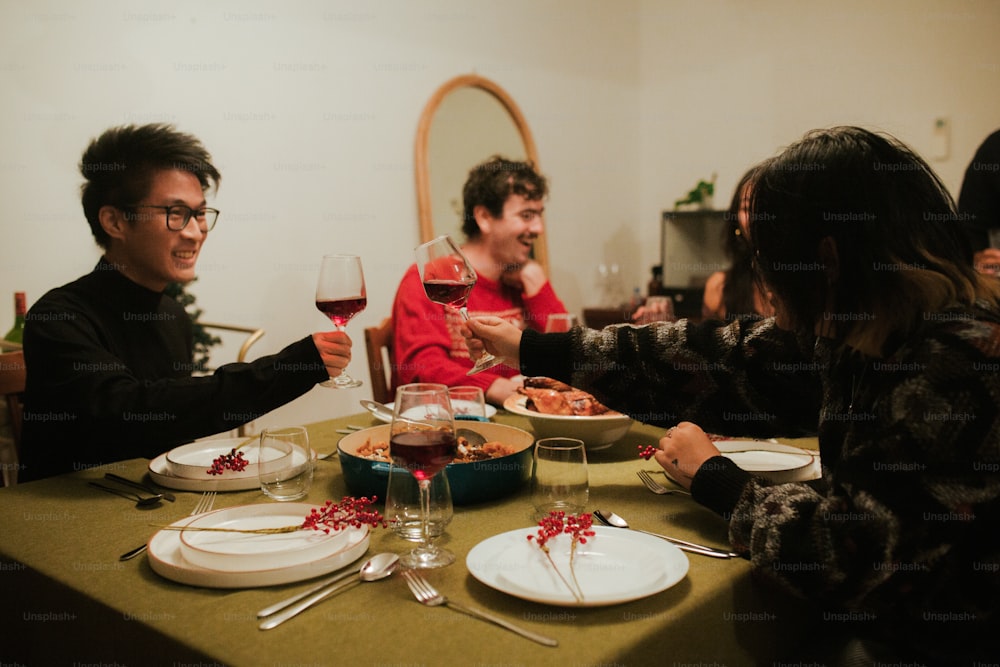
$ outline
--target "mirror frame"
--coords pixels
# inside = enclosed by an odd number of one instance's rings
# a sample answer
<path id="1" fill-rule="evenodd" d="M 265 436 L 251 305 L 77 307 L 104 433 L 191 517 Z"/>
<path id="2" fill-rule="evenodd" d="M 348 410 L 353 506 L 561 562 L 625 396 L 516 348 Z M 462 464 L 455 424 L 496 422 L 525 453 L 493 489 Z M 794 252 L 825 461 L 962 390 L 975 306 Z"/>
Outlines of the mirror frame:
<path id="1" fill-rule="evenodd" d="M 458 76 L 446 82 L 436 90 L 426 104 L 421 114 L 417 131 L 415 151 L 415 169 L 420 236 L 420 243 L 428 241 L 439 235 L 435 234 L 430 191 L 429 154 L 429 135 L 435 113 L 446 96 L 457 89 L 468 87 L 477 88 L 493 96 L 508 113 L 522 140 L 527 158 L 535 165 L 536 169 L 540 169 L 535 142 L 521 110 L 505 90 L 491 80 L 474 74 Z M 549 272 L 546 235 L 544 233 L 536 239 L 533 249 L 533 257 L 543 268 L 548 276 Z M 491 156 L 483 156 L 484 160 Z"/>

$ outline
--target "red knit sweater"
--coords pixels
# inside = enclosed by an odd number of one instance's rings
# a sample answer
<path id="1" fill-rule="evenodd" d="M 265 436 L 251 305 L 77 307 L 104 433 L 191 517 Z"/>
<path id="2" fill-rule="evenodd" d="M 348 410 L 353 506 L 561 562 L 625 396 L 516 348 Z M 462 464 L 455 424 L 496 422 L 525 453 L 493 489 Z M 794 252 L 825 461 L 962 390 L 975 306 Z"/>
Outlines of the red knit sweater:
<path id="1" fill-rule="evenodd" d="M 497 378 L 517 375 L 518 371 L 503 364 L 471 376 L 465 375 L 473 365 L 460 330 L 461 318 L 459 311 L 430 301 L 424 291 L 415 263 L 407 271 L 398 288 L 393 307 L 394 347 L 392 365 L 393 387 L 412 382 L 436 382 L 450 386 L 463 385 L 479 386 L 485 391 Z M 528 297 L 503 284 L 480 275 L 469 297 L 468 308 L 470 316 L 493 315 L 510 321 L 521 327 L 543 331 L 549 314 L 567 311 L 548 282 L 535 296 Z"/>

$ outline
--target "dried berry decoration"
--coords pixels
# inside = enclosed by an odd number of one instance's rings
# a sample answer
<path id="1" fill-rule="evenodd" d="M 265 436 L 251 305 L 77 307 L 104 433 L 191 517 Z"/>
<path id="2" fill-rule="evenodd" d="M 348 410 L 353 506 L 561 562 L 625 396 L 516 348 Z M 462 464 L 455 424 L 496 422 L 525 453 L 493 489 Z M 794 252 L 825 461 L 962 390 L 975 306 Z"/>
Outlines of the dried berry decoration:
<path id="1" fill-rule="evenodd" d="M 596 535 L 592 527 L 593 517 L 589 514 L 569 515 L 561 511 L 552 511 L 538 522 L 539 528 L 536 534 L 527 535 L 528 541 L 534 541 L 545 554 L 556 573 L 570 591 L 577 602 L 582 602 L 584 598 L 583 592 L 575 575 L 574 562 L 577 544 L 586 544 L 588 538 Z M 559 570 L 552 558 L 548 545 L 548 541 L 555 538 L 561 534 L 570 534 L 572 541 L 570 551 L 570 569 L 573 585 L 570 584 Z"/>

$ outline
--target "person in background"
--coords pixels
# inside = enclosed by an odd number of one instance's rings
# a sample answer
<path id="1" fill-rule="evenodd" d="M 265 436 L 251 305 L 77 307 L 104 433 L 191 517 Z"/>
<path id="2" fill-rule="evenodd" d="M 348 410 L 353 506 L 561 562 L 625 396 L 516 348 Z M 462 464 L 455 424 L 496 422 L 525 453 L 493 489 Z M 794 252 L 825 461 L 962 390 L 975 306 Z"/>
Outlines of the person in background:
<path id="1" fill-rule="evenodd" d="M 703 319 L 716 319 L 723 320 L 741 317 L 759 318 L 773 316 L 773 309 L 757 280 L 753 268 L 753 257 L 747 235 L 749 227 L 748 203 L 750 199 L 753 176 L 753 169 L 743 175 L 736 188 L 727 214 L 723 231 L 723 246 L 730 263 L 729 269 L 711 274 L 706 283 L 702 309 Z"/>
<path id="2" fill-rule="evenodd" d="M 950 195 L 925 161 L 894 139 L 853 126 L 814 131 L 756 169 L 749 205 L 749 240 L 762 282 L 773 295 L 776 316 L 754 322 L 657 323 L 641 327 L 578 328 L 564 335 L 523 332 L 497 319 L 469 321 L 464 333 L 527 374 L 553 377 L 590 392 L 608 406 L 630 414 L 678 414 L 659 442 L 655 460 L 699 502 L 726 520 L 731 547 L 749 558 L 757 577 L 808 600 L 824 618 L 805 646 L 826 639 L 834 643 L 820 657 L 852 655 L 864 664 L 913 659 L 915 664 L 971 664 L 1000 656 L 1000 536 L 1000 282 L 973 269 Z M 705 431 L 740 436 L 818 436 L 823 477 L 808 482 L 776 484 L 745 471 L 721 454 Z"/>
<path id="3" fill-rule="evenodd" d="M 83 211 L 103 255 L 91 273 L 45 294 L 27 313 L 23 348 L 27 370 L 23 434 L 23 481 L 139 457 L 152 458 L 184 442 L 238 427 L 304 394 L 318 382 L 339 374 L 351 360 L 351 340 L 342 332 L 315 333 L 255 362 L 224 365 L 211 376 L 194 377 L 192 321 L 181 305 L 163 292 L 170 283 L 187 283 L 195 278 L 196 261 L 220 212 L 207 206 L 205 194 L 218 186 L 221 176 L 199 140 L 164 124 L 112 127 L 90 143 L 81 160 Z"/>
<path id="4" fill-rule="evenodd" d="M 1000 129 L 986 138 L 977 150 L 965 173 L 958 201 L 959 210 L 962 222 L 968 231 L 973 253 L 973 263 L 977 270 L 992 275 L 1000 275 Z"/>
<path id="5" fill-rule="evenodd" d="M 539 263 L 531 258 L 533 243 L 544 231 L 544 204 L 548 191 L 547 181 L 531 164 L 495 156 L 471 169 L 463 189 L 463 232 L 467 239 L 461 249 L 476 271 L 479 278 L 468 299 L 468 311 L 471 317 L 494 315 L 518 326 L 543 331 L 549 314 L 566 312 Z M 450 386 L 471 385 L 482 388 L 488 402 L 500 405 L 521 386 L 523 377 L 508 367 L 498 366 L 470 376 L 465 373 L 474 365 L 460 331 L 461 319 L 458 311 L 430 301 L 424 292 L 416 264 L 412 264 L 406 272 L 397 290 L 392 311 L 394 334 L 393 386 L 416 382 L 436 382 Z"/>

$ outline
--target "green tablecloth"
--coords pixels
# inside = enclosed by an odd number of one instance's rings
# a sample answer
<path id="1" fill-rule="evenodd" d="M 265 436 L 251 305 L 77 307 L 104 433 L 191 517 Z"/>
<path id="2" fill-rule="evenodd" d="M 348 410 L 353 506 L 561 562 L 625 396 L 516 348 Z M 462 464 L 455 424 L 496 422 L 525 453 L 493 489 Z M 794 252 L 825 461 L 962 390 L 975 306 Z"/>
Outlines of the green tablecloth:
<path id="1" fill-rule="evenodd" d="M 609 607 L 567 608 L 524 601 L 482 585 L 469 574 L 463 560 L 473 546 L 492 535 L 533 525 L 527 488 L 502 501 L 458 508 L 441 542 L 459 556 L 455 565 L 426 573 L 430 581 L 453 599 L 488 609 L 514 622 L 559 639 L 559 648 L 545 648 L 497 627 L 447 609 L 419 606 L 400 577 L 355 587 L 271 631 L 257 630 L 256 610 L 309 586 L 308 582 L 244 590 L 197 588 L 165 580 L 152 571 L 146 556 L 120 563 L 117 555 L 145 541 L 155 530 L 150 523 L 168 523 L 187 515 L 200 497 L 196 492 L 176 492 L 177 500 L 154 510 L 138 511 L 126 500 L 90 488 L 86 483 L 110 470 L 134 479 L 143 477 L 148 461 L 138 459 L 0 490 L 0 589 L 3 593 L 0 661 L 26 664 L 445 665 L 769 665 L 796 640 L 801 623 L 796 605 L 751 581 L 749 563 L 741 559 L 722 560 L 691 554 L 689 575 L 674 587 L 645 599 Z M 607 507 L 628 518 L 632 526 L 718 546 L 726 545 L 726 523 L 684 495 L 654 496 L 641 485 L 634 472 L 654 465 L 636 458 L 636 444 L 655 443 L 662 430 L 636 423 L 623 440 L 607 450 L 589 453 L 590 509 Z M 347 493 L 336 456 L 320 462 L 309 501 L 337 500 Z M 322 454 L 335 451 L 339 427 L 377 424 L 367 413 L 310 425 L 312 445 Z M 369 552 L 408 550 L 413 545 L 380 528 L 373 535 Z M 219 494 L 215 509 L 270 501 L 255 490 Z M 529 429 L 527 420 L 501 411 L 495 421 Z"/>

